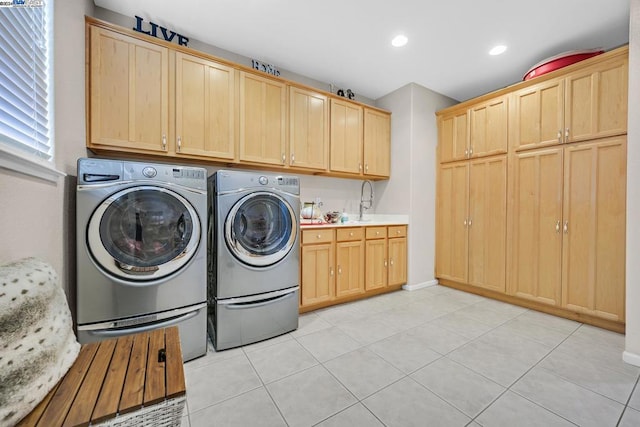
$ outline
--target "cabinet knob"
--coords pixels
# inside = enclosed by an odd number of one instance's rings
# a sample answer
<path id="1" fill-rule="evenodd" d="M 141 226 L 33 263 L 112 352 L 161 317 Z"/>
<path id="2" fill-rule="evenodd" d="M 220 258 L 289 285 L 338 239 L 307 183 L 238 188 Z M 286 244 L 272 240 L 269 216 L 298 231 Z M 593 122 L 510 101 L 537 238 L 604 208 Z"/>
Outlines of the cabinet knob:
<path id="1" fill-rule="evenodd" d="M 464 152 L 466 158 L 467 157 L 469 156 L 469 150 L 467 149 L 465 149 L 465 154 Z"/>
<path id="2" fill-rule="evenodd" d="M 389 262 L 392 267 L 394 264 L 393 258 L 392 260 L 391 258 Z"/>
<path id="3" fill-rule="evenodd" d="M 286 158 L 286 156 L 283 152 L 282 157 L 282 163 L 285 164 Z"/>
<path id="4" fill-rule="evenodd" d="M 556 233 L 559 233 L 560 229 L 560 221 L 559 219 L 556 223 L 555 229 Z"/>
<path id="5" fill-rule="evenodd" d="M 350 232 L 349 235 L 351 237 L 353 237 L 354 233 L 353 235 L 353 232 Z"/>
<path id="6" fill-rule="evenodd" d="M 376 235 L 379 235 L 381 233 L 378 231 L 376 231 Z"/>
<path id="7" fill-rule="evenodd" d="M 386 258 L 384 261 L 384 267 L 386 268 L 388 264 Z"/>
<path id="8" fill-rule="evenodd" d="M 365 172 L 368 172 L 368 165 L 369 164 L 365 163 Z"/>
<path id="9" fill-rule="evenodd" d="M 569 136 L 569 130 L 568 126 L 565 130 L 565 142 L 568 142 Z"/>
<path id="10" fill-rule="evenodd" d="M 338 274 L 341 275 L 342 273 L 341 266 L 338 266 Z"/>
<path id="11" fill-rule="evenodd" d="M 330 276 L 333 276 L 334 275 L 334 271 L 333 267 L 330 267 Z"/>
<path id="12" fill-rule="evenodd" d="M 557 138 L 559 143 L 562 143 L 562 131 L 560 130 L 558 130 L 557 134 Z"/>
<path id="13" fill-rule="evenodd" d="M 359 162 L 358 169 L 360 172 L 362 170 L 362 166 L 361 162 Z"/>
<path id="14" fill-rule="evenodd" d="M 177 151 L 180 152 L 181 150 L 181 137 L 179 136 L 177 140 Z"/>
<path id="15" fill-rule="evenodd" d="M 321 233 L 320 235 L 319 233 L 316 237 L 319 239 L 322 237 Z"/>
<path id="16" fill-rule="evenodd" d="M 402 231 L 398 230 L 397 229 L 396 234 L 401 234 L 401 232 Z"/>
<path id="17" fill-rule="evenodd" d="M 563 228 L 563 232 L 566 234 L 568 234 L 568 221 L 565 221 L 564 224 Z"/>
<path id="18" fill-rule="evenodd" d="M 295 161 L 295 156 L 292 152 L 291 157 L 291 163 L 293 164 Z"/>
<path id="19" fill-rule="evenodd" d="M 472 219 L 468 219 L 468 223 L 467 223 L 470 228 L 472 225 Z"/>
<path id="20" fill-rule="evenodd" d="M 165 150 L 166 150 L 167 140 L 166 136 L 164 133 L 162 136 L 162 149 Z"/>
<path id="21" fill-rule="evenodd" d="M 463 226 L 465 226 L 466 228 L 467 224 L 467 220 L 465 219 L 463 222 Z"/>
<path id="22" fill-rule="evenodd" d="M 469 149 L 469 156 L 471 157 L 473 154 L 473 149 L 471 146 Z"/>

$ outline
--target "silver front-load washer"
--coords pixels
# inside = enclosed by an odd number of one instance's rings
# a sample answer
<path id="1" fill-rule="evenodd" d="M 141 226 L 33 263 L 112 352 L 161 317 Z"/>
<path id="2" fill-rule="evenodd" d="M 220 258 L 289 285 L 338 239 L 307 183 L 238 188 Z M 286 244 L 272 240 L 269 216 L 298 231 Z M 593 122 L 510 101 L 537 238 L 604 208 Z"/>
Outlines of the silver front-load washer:
<path id="1" fill-rule="evenodd" d="M 209 305 L 208 330 L 215 348 L 220 350 L 260 341 L 298 328 L 299 282 L 299 262 L 300 258 L 299 237 L 299 181 L 297 177 L 270 173 L 220 170 L 209 178 L 210 215 L 209 252 Z"/>
<path id="2" fill-rule="evenodd" d="M 179 329 L 184 361 L 206 354 L 206 267 L 207 186 L 206 170 L 202 168 L 102 159 L 79 159 L 76 208 L 77 240 L 77 328 L 79 341 L 83 343 L 176 325 Z"/>

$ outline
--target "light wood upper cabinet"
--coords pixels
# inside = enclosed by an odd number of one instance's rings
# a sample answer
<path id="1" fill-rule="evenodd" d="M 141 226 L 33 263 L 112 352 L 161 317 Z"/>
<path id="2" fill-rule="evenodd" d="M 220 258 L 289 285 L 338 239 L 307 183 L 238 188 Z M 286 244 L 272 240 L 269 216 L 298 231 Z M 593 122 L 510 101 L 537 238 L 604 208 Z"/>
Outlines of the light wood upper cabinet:
<path id="1" fill-rule="evenodd" d="M 626 133 L 627 129 L 628 58 L 624 57 L 594 65 L 584 70 L 570 74 L 566 79 L 565 124 L 565 142 L 577 142 Z"/>
<path id="2" fill-rule="evenodd" d="M 586 143 L 565 148 L 563 247 L 563 266 L 562 305 L 572 310 L 597 316 L 616 321 L 625 321 L 625 267 L 626 175 L 626 135 L 591 143 Z"/>
<path id="3" fill-rule="evenodd" d="M 469 215 L 467 220 L 469 253 L 468 258 L 468 283 L 485 288 L 505 293 L 506 278 L 506 209 L 507 175 L 507 161 L 506 156 L 499 156 L 474 160 L 469 164 Z"/>
<path id="4" fill-rule="evenodd" d="M 440 166 L 437 202 L 436 257 L 436 277 L 467 283 L 468 247 L 467 229 L 468 207 L 469 200 L 468 196 L 469 168 L 468 162 L 448 164 Z"/>
<path id="5" fill-rule="evenodd" d="M 562 208 L 563 178 L 563 149 L 559 147 L 518 153 L 513 158 L 512 172 L 513 182 L 511 187 L 510 226 L 509 256 L 508 263 L 510 267 L 508 293 L 516 296 L 559 307 L 561 298 Z"/>
<path id="6" fill-rule="evenodd" d="M 287 110 L 286 93 L 286 85 L 281 82 L 242 71 L 240 71 L 240 84 L 239 107 L 240 111 L 239 150 L 239 160 L 254 163 L 278 165 L 284 165 L 286 161 L 286 114 Z"/>
<path id="7" fill-rule="evenodd" d="M 564 79 L 555 79 L 532 86 L 516 92 L 513 97 L 513 128 L 511 145 L 517 150 L 548 146 L 557 144 L 562 141 L 564 90 Z"/>
<path id="8" fill-rule="evenodd" d="M 118 147 L 127 150 L 139 150 L 160 153 L 168 152 L 167 142 L 169 127 L 169 82 L 168 49 L 124 35 L 95 27 L 91 27 L 90 44 L 90 64 L 89 85 L 90 97 L 89 146 L 103 146 Z"/>
<path id="9" fill-rule="evenodd" d="M 469 133 L 469 122 L 467 109 L 463 109 L 438 118 L 439 150 L 440 162 L 447 162 L 465 159 L 468 155 Z"/>
<path id="10" fill-rule="evenodd" d="M 292 86 L 289 86 L 289 133 L 290 153 L 289 164 L 295 167 L 320 170 L 327 170 L 329 163 L 329 99 L 324 95 Z"/>
<path id="11" fill-rule="evenodd" d="M 391 118 L 389 114 L 375 110 L 364 107 L 364 136 L 363 143 L 364 175 L 383 177 L 390 177 L 390 122 Z"/>
<path id="12" fill-rule="evenodd" d="M 175 73 L 176 97 L 176 141 L 175 150 L 177 154 L 187 154 L 197 156 L 234 160 L 235 156 L 235 147 L 237 131 L 237 122 L 235 72 L 233 68 L 207 60 L 177 52 L 175 56 L 176 69 Z"/>
<path id="13" fill-rule="evenodd" d="M 473 107 L 469 109 L 470 125 L 470 132 L 468 153 L 468 157 L 472 158 L 497 154 L 503 154 L 507 152 L 507 148 L 508 130 L 507 126 L 508 120 L 508 97 L 502 96 Z"/>
<path id="14" fill-rule="evenodd" d="M 363 129 L 363 110 L 362 106 L 338 99 L 331 98 L 330 104 L 331 108 L 330 113 L 330 171 L 358 174 L 362 173 Z"/>

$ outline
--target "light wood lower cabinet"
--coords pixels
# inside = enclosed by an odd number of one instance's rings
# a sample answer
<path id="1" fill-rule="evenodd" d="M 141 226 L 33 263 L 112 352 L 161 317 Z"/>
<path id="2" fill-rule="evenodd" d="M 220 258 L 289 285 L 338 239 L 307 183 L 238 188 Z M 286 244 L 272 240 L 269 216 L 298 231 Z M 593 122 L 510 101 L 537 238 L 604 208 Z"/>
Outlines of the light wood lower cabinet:
<path id="1" fill-rule="evenodd" d="M 509 293 L 516 296 L 617 322 L 624 322 L 625 279 L 626 135 L 597 141 L 550 149 L 535 150 L 514 156 L 513 175 Z"/>
<path id="2" fill-rule="evenodd" d="M 437 277 L 470 284 L 492 290 L 505 292 L 506 246 L 506 155 L 493 157 L 482 158 L 466 162 L 443 164 L 440 169 L 437 209 L 437 228 L 436 271 Z"/>
<path id="3" fill-rule="evenodd" d="M 335 237 L 333 229 L 314 230 L 303 230 L 302 235 L 301 260 L 301 283 L 303 284 L 301 292 L 301 306 L 312 305 L 333 300 L 335 297 Z"/>
<path id="4" fill-rule="evenodd" d="M 301 295 L 300 308 L 304 311 L 355 299 L 400 288 L 407 281 L 407 225 L 394 226 L 346 227 L 302 230 L 301 267 Z"/>
<path id="5" fill-rule="evenodd" d="M 361 226 L 360 228 L 353 228 L 337 229 L 336 258 L 336 297 L 338 298 L 346 296 L 362 294 L 365 290 L 364 283 L 365 261 L 364 230 Z"/>

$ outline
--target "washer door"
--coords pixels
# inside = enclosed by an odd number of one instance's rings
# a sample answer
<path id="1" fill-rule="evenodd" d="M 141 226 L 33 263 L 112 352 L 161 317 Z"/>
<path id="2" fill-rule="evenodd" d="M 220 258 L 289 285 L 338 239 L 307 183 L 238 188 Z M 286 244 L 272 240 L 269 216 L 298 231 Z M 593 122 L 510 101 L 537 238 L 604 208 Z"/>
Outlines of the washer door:
<path id="1" fill-rule="evenodd" d="M 195 210 L 187 200 L 173 191 L 159 187 L 149 186 L 140 186 L 126 189 L 116 193 L 107 199 L 95 210 L 88 224 L 87 242 L 89 250 L 97 264 L 108 273 L 118 278 L 125 279 L 129 282 L 147 282 L 151 280 L 157 280 L 170 275 L 182 268 L 195 255 L 200 239 L 200 222 Z"/>
<path id="2" fill-rule="evenodd" d="M 289 253 L 295 242 L 297 234 L 297 219 L 293 209 L 284 199 L 275 193 L 267 192 L 254 192 L 240 199 L 231 209 L 225 221 L 225 240 L 230 250 L 237 259 L 250 266 L 257 267 L 264 267 L 275 264 L 281 260 Z"/>

